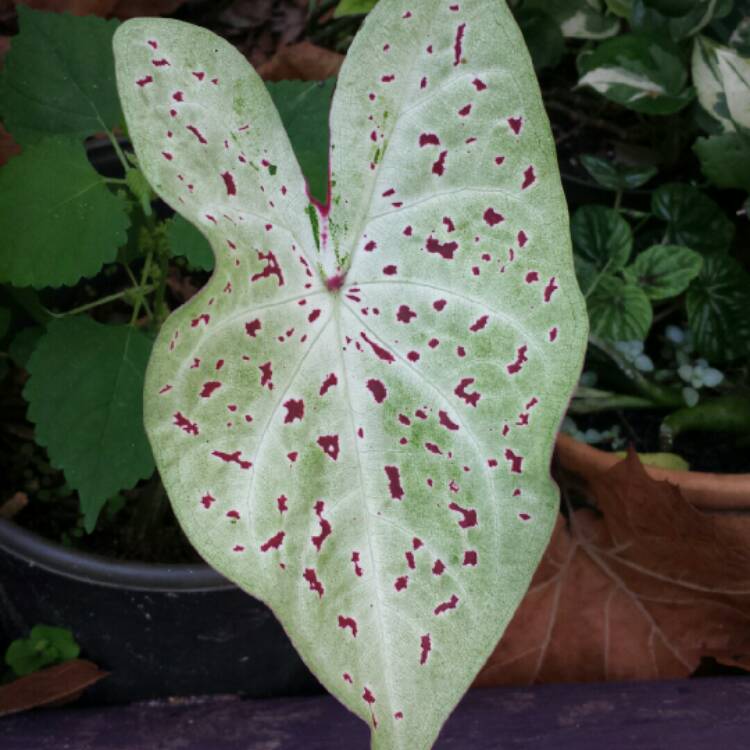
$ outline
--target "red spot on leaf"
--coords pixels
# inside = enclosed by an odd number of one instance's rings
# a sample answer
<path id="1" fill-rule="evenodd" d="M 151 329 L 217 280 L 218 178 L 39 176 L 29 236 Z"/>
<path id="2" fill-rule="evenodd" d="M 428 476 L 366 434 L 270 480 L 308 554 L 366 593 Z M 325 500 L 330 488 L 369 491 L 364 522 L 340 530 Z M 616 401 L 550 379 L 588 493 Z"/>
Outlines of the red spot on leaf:
<path id="1" fill-rule="evenodd" d="M 387 75 L 383 75 L 380 80 L 384 83 L 388 83 L 393 81 L 395 80 L 395 76 L 394 74 L 391 74 Z"/>
<path id="2" fill-rule="evenodd" d="M 401 591 L 407 589 L 408 585 L 408 576 L 404 575 L 397 578 L 394 583 L 394 587 L 396 591 Z"/>
<path id="3" fill-rule="evenodd" d="M 458 243 L 454 241 L 442 243 L 431 236 L 427 239 L 425 248 L 428 253 L 437 254 L 447 260 L 453 259 L 455 253 L 458 248 Z"/>
<path id="4" fill-rule="evenodd" d="M 478 562 L 478 556 L 476 551 L 472 550 L 467 550 L 464 552 L 463 563 L 464 566 L 477 566 Z"/>
<path id="5" fill-rule="evenodd" d="M 370 347 L 378 358 L 390 364 L 395 361 L 395 357 L 389 352 L 367 337 L 366 333 L 361 332 L 361 336 Z"/>
<path id="6" fill-rule="evenodd" d="M 311 541 L 319 553 L 323 543 L 327 537 L 331 535 L 332 529 L 330 522 L 322 516 L 325 506 L 324 502 L 322 500 L 318 500 L 315 504 L 314 509 L 317 516 L 320 527 L 320 533 L 311 537 Z"/>
<path id="7" fill-rule="evenodd" d="M 454 66 L 460 65 L 462 52 L 462 45 L 466 24 L 462 23 L 457 28 L 453 46 L 454 50 Z M 458 6 L 451 6 L 451 10 L 458 9 Z"/>
<path id="8" fill-rule="evenodd" d="M 544 302 L 549 303 L 555 291 L 559 289 L 559 287 L 556 283 L 555 277 L 551 277 L 547 285 L 544 290 Z"/>
<path id="9" fill-rule="evenodd" d="M 203 135 L 195 125 L 189 125 L 185 127 L 189 131 L 194 135 L 201 144 L 207 144 L 207 141 Z"/>
<path id="10" fill-rule="evenodd" d="M 436 311 L 441 312 L 445 307 L 447 303 L 448 302 L 444 299 L 440 299 L 433 302 L 433 307 Z"/>
<path id="11" fill-rule="evenodd" d="M 370 240 L 365 244 L 364 249 L 365 251 L 370 252 L 374 251 L 376 249 L 377 245 L 377 244 L 374 240 Z"/>
<path id="12" fill-rule="evenodd" d="M 324 587 L 317 577 L 316 569 L 310 568 L 306 568 L 303 573 L 303 579 L 308 582 L 310 591 L 317 593 L 321 598 L 324 594 Z"/>
<path id="13" fill-rule="evenodd" d="M 232 175 L 228 170 L 220 174 L 225 184 L 226 191 L 228 196 L 236 195 L 236 185 L 234 179 Z"/>
<path id="14" fill-rule="evenodd" d="M 470 326 L 469 330 L 472 332 L 477 332 L 485 328 L 489 319 L 489 315 L 484 315 L 479 318 Z"/>
<path id="15" fill-rule="evenodd" d="M 440 424 L 447 429 L 453 431 L 459 430 L 459 425 L 452 421 L 446 411 L 438 411 L 439 420 Z"/>
<path id="16" fill-rule="evenodd" d="M 207 398 L 211 396 L 214 392 L 222 386 L 222 383 L 218 381 L 209 381 L 204 383 L 201 390 L 199 395 L 203 398 Z"/>
<path id="17" fill-rule="evenodd" d="M 477 404 L 481 397 L 480 392 L 469 393 L 467 389 L 471 384 L 475 382 L 475 378 L 463 378 L 453 392 L 468 404 L 476 408 Z"/>
<path id="18" fill-rule="evenodd" d="M 417 317 L 417 314 L 406 305 L 400 305 L 397 312 L 396 317 L 398 321 L 406 324 L 410 323 L 412 319 Z"/>
<path id="19" fill-rule="evenodd" d="M 429 654 L 431 650 L 431 641 L 430 634 L 426 634 L 421 636 L 420 643 L 421 648 L 420 661 L 420 665 L 424 665 L 427 661 Z"/>
<path id="20" fill-rule="evenodd" d="M 255 319 L 245 324 L 245 329 L 248 336 L 255 338 L 257 333 L 262 327 L 261 321 L 259 319 Z"/>
<path id="21" fill-rule="evenodd" d="M 510 117 L 507 121 L 512 131 L 517 135 L 521 132 L 523 125 L 523 117 Z"/>
<path id="22" fill-rule="evenodd" d="M 338 624 L 339 628 L 344 629 L 350 629 L 352 633 L 352 636 L 356 638 L 358 630 L 357 623 L 355 619 L 351 617 L 345 617 L 339 614 L 338 619 Z"/>
<path id="23" fill-rule="evenodd" d="M 504 216 L 496 211 L 489 206 L 483 214 L 484 221 L 491 227 L 492 227 L 504 221 Z"/>
<path id="24" fill-rule="evenodd" d="M 232 453 L 228 453 L 221 451 L 215 450 L 212 451 L 212 455 L 227 463 L 236 463 L 241 469 L 246 470 L 252 467 L 252 462 L 240 458 L 242 452 L 238 450 Z"/>
<path id="25" fill-rule="evenodd" d="M 330 373 L 325 379 L 322 384 L 319 391 L 319 395 L 321 396 L 325 395 L 330 388 L 338 384 L 337 376 L 333 373 Z"/>
<path id="26" fill-rule="evenodd" d="M 526 189 L 532 185 L 536 180 L 536 176 L 535 171 L 533 166 L 529 166 L 524 172 L 524 179 L 522 184 L 521 189 Z"/>
<path id="27" fill-rule="evenodd" d="M 173 154 L 172 154 L 169 152 L 164 151 L 163 150 L 162 155 L 165 159 L 169 161 L 173 160 Z"/>
<path id="28" fill-rule="evenodd" d="M 434 454 L 442 455 L 442 452 L 439 446 L 431 442 L 425 442 L 424 447 L 430 452 Z"/>
<path id="29" fill-rule="evenodd" d="M 365 702 L 369 704 L 373 704 L 377 701 L 374 696 L 367 686 L 366 688 L 365 686 L 362 697 Z"/>
<path id="30" fill-rule="evenodd" d="M 280 513 L 282 514 L 288 510 L 287 504 L 288 500 L 286 496 L 282 494 L 276 500 L 277 506 Z"/>
<path id="31" fill-rule="evenodd" d="M 386 275 L 392 276 L 397 274 L 397 270 L 398 270 L 396 265 L 388 265 L 383 268 L 383 274 Z"/>
<path id="32" fill-rule="evenodd" d="M 499 155 L 495 157 L 495 164 L 499 166 L 503 164 L 505 160 L 505 156 L 504 156 Z"/>
<path id="33" fill-rule="evenodd" d="M 527 354 L 528 347 L 524 344 L 518 348 L 516 358 L 512 363 L 508 364 L 506 368 L 509 374 L 515 374 L 521 371 L 523 364 L 528 361 Z"/>
<path id="34" fill-rule="evenodd" d="M 284 423 L 287 424 L 292 423 L 295 419 L 302 420 L 304 416 L 304 403 L 303 399 L 288 399 L 283 405 L 287 412 L 284 419 Z"/>
<path id="35" fill-rule="evenodd" d="M 362 577 L 363 573 L 362 569 L 359 564 L 360 560 L 360 554 L 357 550 L 352 552 L 351 562 L 353 563 L 355 575 L 358 577 Z"/>
<path id="36" fill-rule="evenodd" d="M 211 505 L 215 502 L 215 498 L 208 493 L 203 495 L 201 499 L 201 503 L 205 509 L 210 509 Z"/>
<path id="37" fill-rule="evenodd" d="M 465 117 L 469 115 L 471 111 L 472 105 L 471 103 L 464 105 L 461 109 L 458 110 L 458 115 L 462 117 Z"/>
<path id="38" fill-rule="evenodd" d="M 525 277 L 525 281 L 529 284 L 537 282 L 539 279 L 539 275 L 537 271 L 529 271 Z"/>
<path id="39" fill-rule="evenodd" d="M 475 87 L 477 91 L 481 91 L 486 90 L 487 86 L 481 79 L 477 78 L 475 78 L 472 82 L 472 83 Z"/>
<path id="40" fill-rule="evenodd" d="M 308 322 L 311 323 L 315 322 L 315 320 L 317 320 L 321 314 L 321 310 L 316 308 L 312 310 L 310 314 L 308 316 Z"/>
<path id="41" fill-rule="evenodd" d="M 339 435 L 325 435 L 319 437 L 316 441 L 318 445 L 332 460 L 336 461 L 338 457 L 340 449 L 339 446 Z"/>
<path id="42" fill-rule="evenodd" d="M 456 229 L 454 223 L 450 217 L 446 216 L 442 218 L 442 222 L 446 227 L 447 232 L 452 232 Z"/>
<path id="43" fill-rule="evenodd" d="M 401 484 L 399 467 L 391 465 L 386 465 L 384 469 L 388 479 L 390 495 L 393 499 L 402 500 L 404 496 L 404 491 Z"/>
<path id="44" fill-rule="evenodd" d="M 407 562 L 407 566 L 411 569 L 414 570 L 416 567 L 414 555 L 412 551 L 405 551 L 405 557 Z"/>
<path id="45" fill-rule="evenodd" d="M 421 357 L 421 355 L 416 351 L 412 350 L 407 353 L 407 359 L 411 362 L 418 362 Z"/>
<path id="46" fill-rule="evenodd" d="M 269 390 L 273 390 L 272 373 L 272 362 L 269 361 L 260 365 L 259 369 L 261 373 L 260 386 L 267 386 Z"/>
<path id="47" fill-rule="evenodd" d="M 279 549 L 281 546 L 285 537 L 285 532 L 283 531 L 279 531 L 260 546 L 260 550 L 265 553 L 272 549 Z"/>
<path id="48" fill-rule="evenodd" d="M 154 59 L 152 60 L 152 64 L 156 67 L 161 67 L 170 66 L 170 62 L 165 58 L 160 58 L 162 59 Z"/>
<path id="49" fill-rule="evenodd" d="M 204 313 L 195 318 L 191 320 L 191 327 L 196 328 L 202 323 L 205 325 L 208 325 L 210 321 L 210 315 Z"/>
<path id="50" fill-rule="evenodd" d="M 526 245 L 528 241 L 528 237 L 524 231 L 520 230 L 517 235 L 517 241 L 520 248 L 522 248 Z"/>
<path id="51" fill-rule="evenodd" d="M 443 176 L 445 169 L 445 163 L 448 151 L 446 150 L 441 151 L 437 160 L 433 163 L 431 172 L 439 176 Z"/>
<path id="52" fill-rule="evenodd" d="M 475 509 L 468 508 L 464 508 L 454 502 L 451 502 L 448 507 L 451 510 L 461 514 L 462 518 L 458 523 L 460 527 L 465 529 L 475 527 L 478 525 L 477 513 Z"/>
<path id="53" fill-rule="evenodd" d="M 347 682 L 351 684 L 353 684 L 353 680 L 350 674 L 348 673 L 343 673 L 342 678 Z"/>
<path id="54" fill-rule="evenodd" d="M 558 334 L 558 330 L 557 327 L 552 327 L 548 333 L 549 341 L 553 343 L 556 339 Z"/>
<path id="55" fill-rule="evenodd" d="M 277 277 L 279 288 L 285 284 L 283 274 L 276 257 L 274 253 L 270 250 L 266 253 L 259 250 L 257 252 L 259 260 L 267 262 L 262 271 L 251 276 L 251 282 L 256 282 L 261 279 L 269 277 L 273 275 Z"/>
<path id="56" fill-rule="evenodd" d="M 522 474 L 522 467 L 523 457 L 517 454 L 511 449 L 507 448 L 504 453 L 504 457 L 510 464 L 510 469 L 511 473 Z"/>
<path id="57" fill-rule="evenodd" d="M 445 566 L 443 562 L 438 558 L 433 565 L 432 569 L 432 573 L 437 576 L 441 576 L 445 570 Z"/>
<path id="58" fill-rule="evenodd" d="M 434 133 L 421 133 L 419 139 L 419 146 L 422 147 L 429 145 L 439 146 L 441 142 L 438 136 Z"/>
<path id="59" fill-rule="evenodd" d="M 382 381 L 375 379 L 369 379 L 366 384 L 366 387 L 370 390 L 377 404 L 383 403 L 387 396 L 387 390 Z"/>
<path id="60" fill-rule="evenodd" d="M 196 436 L 199 434 L 199 428 L 197 423 L 191 421 L 178 411 L 173 416 L 174 422 L 173 424 L 181 429 L 188 434 Z"/>
<path id="61" fill-rule="evenodd" d="M 201 81 L 205 78 L 205 73 L 200 71 L 195 71 L 191 73 L 197 80 Z"/>
<path id="62" fill-rule="evenodd" d="M 439 604 L 434 610 L 434 615 L 439 615 L 447 611 L 455 609 L 458 605 L 459 599 L 457 595 L 453 594 L 449 600 L 445 602 Z"/>

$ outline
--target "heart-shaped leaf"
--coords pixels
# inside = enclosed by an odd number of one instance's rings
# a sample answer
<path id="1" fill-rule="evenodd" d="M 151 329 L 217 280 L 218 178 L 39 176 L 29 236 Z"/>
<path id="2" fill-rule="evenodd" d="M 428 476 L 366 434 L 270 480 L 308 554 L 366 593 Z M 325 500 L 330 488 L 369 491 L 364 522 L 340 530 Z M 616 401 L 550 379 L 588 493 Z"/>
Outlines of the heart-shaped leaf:
<path id="1" fill-rule="evenodd" d="M 651 300 L 668 299 L 682 293 L 700 272 L 703 262 L 702 256 L 696 252 L 685 247 L 676 245 L 654 245 L 639 254 L 631 266 L 625 269 L 626 279 L 640 286 Z"/>
<path id="2" fill-rule="evenodd" d="M 331 111 L 331 204 L 322 211 L 307 200 L 301 173 L 268 92 L 239 52 L 207 31 L 168 20 L 128 22 L 115 37 L 118 83 L 139 163 L 156 191 L 210 239 L 217 265 L 209 285 L 167 320 L 155 345 L 145 385 L 146 425 L 165 485 L 187 535 L 208 561 L 275 611 L 299 651 L 329 691 L 372 726 L 373 748 L 426 748 L 491 651 L 524 593 L 556 517 L 557 491 L 548 474 L 552 440 L 581 367 L 588 327 L 573 269 L 566 210 L 549 128 L 528 54 L 506 4 L 428 0 L 414 5 L 385 0 L 368 16 L 340 73 Z"/>

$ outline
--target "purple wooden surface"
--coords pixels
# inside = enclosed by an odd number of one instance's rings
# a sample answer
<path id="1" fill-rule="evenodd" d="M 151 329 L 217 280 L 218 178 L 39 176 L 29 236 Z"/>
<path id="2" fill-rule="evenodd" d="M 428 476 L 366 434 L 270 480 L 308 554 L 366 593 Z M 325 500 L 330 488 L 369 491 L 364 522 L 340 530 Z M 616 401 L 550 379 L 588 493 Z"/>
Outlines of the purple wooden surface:
<path id="1" fill-rule="evenodd" d="M 750 678 L 730 677 L 649 683 L 623 683 L 538 686 L 533 688 L 506 688 L 470 691 L 450 718 L 436 746 L 436 750 L 674 750 L 747 750 L 750 746 Z M 94 709 L 53 709 L 0 719 L 0 749 L 9 750 L 267 750 L 348 748 L 352 750 L 367 749 L 368 728 L 331 698 L 323 697 L 255 701 L 226 697 L 145 703 Z"/>

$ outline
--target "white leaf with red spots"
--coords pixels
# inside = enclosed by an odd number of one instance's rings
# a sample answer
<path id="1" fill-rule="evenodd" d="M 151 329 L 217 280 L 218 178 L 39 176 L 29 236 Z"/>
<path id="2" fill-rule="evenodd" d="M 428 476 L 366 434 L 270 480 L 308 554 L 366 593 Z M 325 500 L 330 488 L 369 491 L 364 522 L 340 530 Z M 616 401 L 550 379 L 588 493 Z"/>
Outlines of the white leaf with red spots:
<path id="1" fill-rule="evenodd" d="M 329 691 L 371 725 L 374 748 L 426 748 L 491 652 L 525 591 L 556 519 L 557 492 L 548 475 L 553 438 L 580 369 L 587 332 L 585 309 L 573 272 L 567 216 L 552 141 L 528 54 L 505 3 L 383 0 L 363 24 L 339 76 L 332 112 L 331 194 L 328 208 L 312 205 L 286 135 L 261 82 L 239 53 L 209 32 L 169 20 L 128 22 L 117 35 L 118 81 L 131 135 L 143 170 L 157 192 L 208 237 L 216 257 L 216 271 L 205 288 L 166 321 L 155 347 L 145 386 L 147 428 L 166 488 L 189 538 L 211 564 L 273 609 L 303 656 Z"/>

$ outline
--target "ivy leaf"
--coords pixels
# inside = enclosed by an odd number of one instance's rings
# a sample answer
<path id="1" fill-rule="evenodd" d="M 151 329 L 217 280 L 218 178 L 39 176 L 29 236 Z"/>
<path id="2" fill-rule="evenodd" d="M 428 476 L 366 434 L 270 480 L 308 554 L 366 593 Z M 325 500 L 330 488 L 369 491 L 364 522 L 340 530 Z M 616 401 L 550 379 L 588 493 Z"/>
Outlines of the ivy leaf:
<path id="1" fill-rule="evenodd" d="M 658 173 L 658 169 L 653 166 L 647 166 L 627 167 L 593 155 L 581 155 L 580 160 L 586 170 L 597 183 L 603 187 L 615 191 L 635 190 L 645 184 Z"/>
<path id="2" fill-rule="evenodd" d="M 115 37 L 119 89 L 139 164 L 158 193 L 211 241 L 217 266 L 207 286 L 167 320 L 155 345 L 145 387 L 146 425 L 162 478 L 184 530 L 209 563 L 274 609 L 297 648 L 328 690 L 372 727 L 373 747 L 425 750 L 491 651 L 525 590 L 554 524 L 558 496 L 548 474 L 553 437 L 577 379 L 586 345 L 587 324 L 573 269 L 567 215 L 549 126 L 521 34 L 504 3 L 447 3 L 425 0 L 407 11 L 390 1 L 380 3 L 365 21 L 342 67 L 331 109 L 331 210 L 321 212 L 306 198 L 304 180 L 267 90 L 236 48 L 207 31 L 164 19 L 127 22 Z M 153 67 L 154 52 L 170 64 Z"/>
<path id="3" fill-rule="evenodd" d="M 80 652 L 80 648 L 76 642 L 70 630 L 52 626 L 38 625 L 32 628 L 28 638 L 14 640 L 9 646 L 5 655 L 5 662 L 12 669 L 16 676 L 20 677 L 30 674 L 50 665 L 57 664 L 77 658 Z"/>
<path id="4" fill-rule="evenodd" d="M 659 218 L 667 223 L 665 244 L 682 245 L 705 254 L 725 252 L 731 244 L 734 236 L 734 225 L 721 209 L 718 204 L 695 187 L 684 183 L 669 183 L 658 188 L 652 195 L 652 212 Z"/>
<path id="5" fill-rule="evenodd" d="M 639 286 L 626 282 L 612 275 L 603 275 L 589 294 L 587 301 L 592 333 L 610 341 L 644 341 L 651 326 L 653 315 L 651 304 L 647 295 Z"/>
<path id="6" fill-rule="evenodd" d="M 714 365 L 750 356 L 750 346 L 750 276 L 737 261 L 730 257 L 713 255 L 706 257 L 700 274 L 688 289 L 686 300 L 688 322 L 697 350 Z"/>
<path id="7" fill-rule="evenodd" d="M 363 15 L 369 13 L 375 6 L 378 0 L 340 0 L 334 12 L 334 18 L 339 18 L 352 15 Z"/>
<path id="8" fill-rule="evenodd" d="M 335 78 L 330 78 L 324 81 L 282 81 L 266 84 L 288 134 L 295 154 L 304 175 L 307 180 L 309 192 L 313 197 L 322 202 L 327 199 L 328 181 L 328 151 L 329 129 L 328 120 L 331 98 L 335 85 Z"/>
<path id="9" fill-rule="evenodd" d="M 4 124 L 17 142 L 25 145 L 52 135 L 65 135 L 81 139 L 119 125 L 122 115 L 116 91 L 112 50 L 112 37 L 118 25 L 117 20 L 106 21 L 92 16 L 80 18 L 67 14 L 39 12 L 18 4 L 18 12 L 20 32 L 13 40 L 0 81 L 0 96 Z"/>
<path id="10" fill-rule="evenodd" d="M 738 188 L 750 193 L 750 142 L 746 136 L 736 133 L 725 133 L 707 138 L 698 138 L 693 146 L 693 150 L 699 158 L 704 175 L 715 185 L 722 188 Z"/>
<path id="11" fill-rule="evenodd" d="M 28 417 L 35 425 L 36 442 L 47 448 L 52 465 L 63 470 L 68 484 L 78 491 L 87 532 L 93 529 L 100 510 L 110 496 L 153 474 L 154 464 L 143 426 L 142 392 L 145 368 L 151 349 L 151 341 L 147 335 L 130 326 L 109 326 L 100 324 L 87 317 L 73 317 L 52 321 L 28 362 L 29 380 L 23 393 L 29 404 Z"/>
<path id="12" fill-rule="evenodd" d="M 541 10 L 524 7 L 515 15 L 521 29 L 535 68 L 539 70 L 558 65 L 565 51 L 565 41 L 558 22 L 549 14 Z"/>
<path id="13" fill-rule="evenodd" d="M 610 273 L 615 273 L 626 265 L 630 257 L 633 245 L 632 231 L 627 221 L 615 210 L 599 205 L 583 206 L 574 213 L 571 223 L 571 234 L 576 254 L 593 265 L 599 271 L 606 269 Z"/>
<path id="14" fill-rule="evenodd" d="M 49 139 L 26 149 L 0 170 L 0 234 L 5 238 L 0 248 L 0 280 L 19 286 L 32 286 L 36 288 L 74 284 L 81 278 L 95 275 L 104 264 L 115 260 L 118 247 L 126 241 L 129 222 L 125 200 L 109 191 L 103 179 L 88 162 L 83 146 L 59 139 Z"/>
<path id="15" fill-rule="evenodd" d="M 603 0 L 557 0 L 553 3 L 543 0 L 526 0 L 523 7 L 532 10 L 542 11 L 554 18 L 565 37 L 579 39 L 603 39 L 614 35 L 619 31 L 620 21 L 616 16 L 605 15 Z"/>
<path id="16" fill-rule="evenodd" d="M 656 115 L 672 114 L 684 108 L 693 98 L 693 91 L 688 85 L 688 72 L 682 61 L 679 49 L 667 40 L 639 34 L 625 34 L 601 43 L 592 53 L 579 56 L 580 79 L 578 86 L 589 86 L 610 100 L 639 112 Z"/>
<path id="17" fill-rule="evenodd" d="M 166 222 L 167 238 L 171 254 L 175 256 L 183 256 L 193 268 L 209 271 L 214 268 L 214 257 L 210 245 L 203 234 L 192 224 L 178 214 Z"/>
<path id="18" fill-rule="evenodd" d="M 632 265 L 625 269 L 625 278 L 641 287 L 651 300 L 660 300 L 674 297 L 682 293 L 699 273 L 703 263 L 702 256 L 689 248 L 673 245 L 655 245 L 640 253 Z"/>

